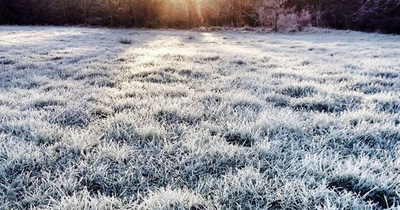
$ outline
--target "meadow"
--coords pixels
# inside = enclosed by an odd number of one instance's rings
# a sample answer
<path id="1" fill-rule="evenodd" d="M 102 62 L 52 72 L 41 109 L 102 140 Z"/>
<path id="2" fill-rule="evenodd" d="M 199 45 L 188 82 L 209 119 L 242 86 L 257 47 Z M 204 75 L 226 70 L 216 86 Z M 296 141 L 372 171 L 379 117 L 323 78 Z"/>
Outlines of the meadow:
<path id="1" fill-rule="evenodd" d="M 215 31 L 194 30 L 188 31 L 168 30 L 120 29 L 65 27 L 28 27 L 0 26 L 0 209 L 192 209 L 397 209 L 400 205 L 400 36 L 312 28 L 304 32 L 286 34 L 239 30 Z"/>

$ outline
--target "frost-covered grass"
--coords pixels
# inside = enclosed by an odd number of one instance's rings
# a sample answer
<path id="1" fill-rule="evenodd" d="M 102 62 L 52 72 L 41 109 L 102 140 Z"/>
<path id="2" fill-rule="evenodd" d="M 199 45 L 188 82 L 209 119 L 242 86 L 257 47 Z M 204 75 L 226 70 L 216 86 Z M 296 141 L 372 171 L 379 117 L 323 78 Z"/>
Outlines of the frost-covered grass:
<path id="1" fill-rule="evenodd" d="M 316 30 L 295 34 L 261 34 L 254 32 L 190 32 L 170 30 L 125 30 L 45 27 L 0 27 L 0 209 L 216 209 L 364 209 L 397 208 L 400 204 L 400 37 L 344 31 Z"/>

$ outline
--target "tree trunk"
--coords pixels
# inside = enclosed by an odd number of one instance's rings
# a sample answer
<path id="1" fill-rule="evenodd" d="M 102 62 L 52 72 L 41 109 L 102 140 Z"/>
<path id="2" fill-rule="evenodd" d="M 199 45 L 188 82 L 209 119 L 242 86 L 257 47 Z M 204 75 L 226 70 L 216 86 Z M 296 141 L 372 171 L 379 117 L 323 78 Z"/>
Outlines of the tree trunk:
<path id="1" fill-rule="evenodd" d="M 188 28 L 191 28 L 192 26 L 192 19 L 191 8 L 191 4 L 190 0 L 188 0 L 187 3 L 188 17 Z"/>
<path id="2" fill-rule="evenodd" d="M 0 0 L 0 23 L 1 25 L 4 24 L 3 15 L 3 8 L 4 10 L 3 0 Z"/>
<path id="3" fill-rule="evenodd" d="M 275 16 L 274 23 L 274 32 L 278 32 L 278 20 L 279 16 L 277 11 L 274 11 Z"/>

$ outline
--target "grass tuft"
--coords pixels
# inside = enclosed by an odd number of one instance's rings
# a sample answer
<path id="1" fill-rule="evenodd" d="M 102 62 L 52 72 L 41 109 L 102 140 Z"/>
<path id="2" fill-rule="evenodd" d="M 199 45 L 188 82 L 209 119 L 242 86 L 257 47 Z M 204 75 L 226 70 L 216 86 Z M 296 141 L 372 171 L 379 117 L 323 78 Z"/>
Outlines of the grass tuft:
<path id="1" fill-rule="evenodd" d="M 0 209 L 182 209 L 195 210 L 236 209 L 398 209 L 400 205 L 400 128 L 400 89 L 398 68 L 400 43 L 397 36 L 315 29 L 297 34 L 286 35 L 225 30 L 217 33 L 190 32 L 175 30 L 66 28 L 1 26 L 0 34 Z M 115 34 L 124 39 L 116 40 Z"/>
<path id="2" fill-rule="evenodd" d="M 125 38 L 121 38 L 119 41 L 120 45 L 121 44 L 129 45 L 132 44 L 133 41 L 129 39 Z"/>

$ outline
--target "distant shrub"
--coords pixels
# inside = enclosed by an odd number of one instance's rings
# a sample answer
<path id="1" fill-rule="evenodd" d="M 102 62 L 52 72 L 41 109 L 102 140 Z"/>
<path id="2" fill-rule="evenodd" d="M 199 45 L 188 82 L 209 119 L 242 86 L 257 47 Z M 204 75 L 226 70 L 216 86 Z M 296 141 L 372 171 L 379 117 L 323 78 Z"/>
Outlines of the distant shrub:
<path id="1" fill-rule="evenodd" d="M 220 57 L 218 56 L 212 56 L 208 57 L 206 57 L 205 56 L 204 61 L 216 61 L 220 59 Z"/>
<path id="2" fill-rule="evenodd" d="M 132 40 L 124 38 L 123 38 L 119 40 L 119 43 L 128 45 L 132 44 Z"/>
<path id="3" fill-rule="evenodd" d="M 282 32 L 296 32 L 300 30 L 299 24 L 298 21 L 298 17 L 296 14 L 292 13 L 290 14 L 281 14 L 278 19 L 278 30 Z"/>
<path id="4" fill-rule="evenodd" d="M 304 9 L 300 12 L 296 12 L 294 7 L 287 7 L 287 0 L 265 0 L 260 3 L 258 10 L 256 8 L 257 17 L 258 21 L 262 26 L 270 28 L 276 32 L 295 32 L 303 30 L 306 27 L 311 25 L 311 15 L 308 11 Z"/>
<path id="5" fill-rule="evenodd" d="M 239 66 L 246 65 L 246 62 L 240 59 L 232 61 L 232 63 Z"/>

